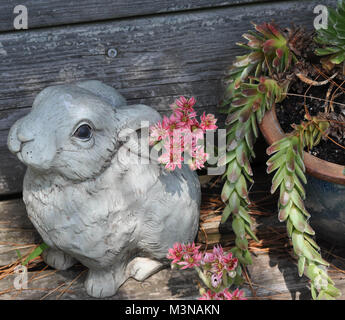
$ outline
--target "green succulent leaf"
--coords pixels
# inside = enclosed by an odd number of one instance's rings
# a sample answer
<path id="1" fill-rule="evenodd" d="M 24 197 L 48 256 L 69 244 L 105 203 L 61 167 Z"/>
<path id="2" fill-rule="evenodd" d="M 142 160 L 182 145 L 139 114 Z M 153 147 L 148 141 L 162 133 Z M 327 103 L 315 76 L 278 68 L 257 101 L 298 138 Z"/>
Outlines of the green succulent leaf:
<path id="1" fill-rule="evenodd" d="M 311 283 L 311 292 L 313 300 L 316 300 L 317 298 L 317 291 L 314 285 Z"/>
<path id="2" fill-rule="evenodd" d="M 317 31 L 317 35 L 314 41 L 324 46 L 321 48 L 317 48 L 315 51 L 316 54 L 324 57 L 322 61 L 325 67 L 327 68 L 328 63 L 337 64 L 343 63 L 345 59 L 345 16 L 344 3 L 342 0 L 338 2 L 337 10 L 328 7 L 328 23 L 326 29 L 322 28 Z"/>
<path id="3" fill-rule="evenodd" d="M 328 55 L 332 54 L 337 53 L 340 51 L 341 51 L 341 49 L 336 47 L 328 47 L 324 48 L 319 48 L 315 50 L 315 53 L 320 56 Z"/>
<path id="4" fill-rule="evenodd" d="M 223 211 L 222 217 L 221 219 L 221 223 L 224 223 L 228 218 L 232 212 L 231 208 L 228 204 Z"/>
<path id="5" fill-rule="evenodd" d="M 237 216 L 236 215 L 233 219 L 232 226 L 233 231 L 235 232 L 236 236 L 242 239 L 245 237 L 245 224 L 242 219 Z"/>
<path id="6" fill-rule="evenodd" d="M 300 256 L 298 260 L 298 272 L 300 277 L 302 277 L 305 269 L 305 264 L 306 258 L 304 256 Z"/>
<path id="7" fill-rule="evenodd" d="M 247 250 L 248 248 L 248 240 L 244 237 L 245 238 L 236 237 L 235 242 L 236 246 L 242 250 Z"/>
<path id="8" fill-rule="evenodd" d="M 307 182 L 304 172 L 305 168 L 303 161 L 303 150 L 305 146 L 310 147 L 314 146 L 319 138 L 319 133 L 318 126 L 321 122 L 316 119 L 312 119 L 308 126 L 303 123 L 295 128 L 295 135 L 288 136 L 268 148 L 268 153 L 275 153 L 267 162 L 269 172 L 276 171 L 272 181 L 272 192 L 280 188 L 279 207 L 279 213 L 278 218 L 281 222 L 286 221 L 287 231 L 292 241 L 294 251 L 298 258 L 298 272 L 301 277 L 306 269 L 306 275 L 313 281 L 317 281 L 311 287 L 313 297 L 317 298 L 321 297 L 325 298 L 334 297 L 330 292 L 336 291 L 323 266 L 328 266 L 328 264 L 321 256 L 319 252 L 319 247 L 311 237 L 315 232 L 310 226 L 308 222 L 310 215 L 305 208 L 303 200 L 305 197 L 305 191 L 302 184 Z M 323 287 L 327 278 L 328 283 L 332 285 L 329 292 Z M 318 281 L 321 281 L 321 286 Z"/>
<path id="9" fill-rule="evenodd" d="M 281 222 L 283 222 L 287 220 L 289 216 L 293 202 L 291 201 L 289 201 L 287 205 L 284 207 L 280 208 L 278 216 L 278 220 Z"/>
<path id="10" fill-rule="evenodd" d="M 251 229 L 250 225 L 245 224 L 245 229 L 247 233 L 248 234 L 249 234 L 252 239 L 257 242 L 259 242 L 258 238 L 256 236 Z"/>
<path id="11" fill-rule="evenodd" d="M 252 220 L 249 213 L 242 207 L 238 210 L 240 211 L 238 212 L 242 219 L 244 220 L 250 225 L 252 224 Z"/>
<path id="12" fill-rule="evenodd" d="M 330 57 L 330 61 L 335 64 L 339 64 L 343 62 L 345 59 L 345 51 L 341 52 L 334 54 Z"/>
<path id="13" fill-rule="evenodd" d="M 232 184 L 227 181 L 226 181 L 224 185 L 221 193 L 221 197 L 224 202 L 228 200 L 230 197 L 233 190 Z"/>

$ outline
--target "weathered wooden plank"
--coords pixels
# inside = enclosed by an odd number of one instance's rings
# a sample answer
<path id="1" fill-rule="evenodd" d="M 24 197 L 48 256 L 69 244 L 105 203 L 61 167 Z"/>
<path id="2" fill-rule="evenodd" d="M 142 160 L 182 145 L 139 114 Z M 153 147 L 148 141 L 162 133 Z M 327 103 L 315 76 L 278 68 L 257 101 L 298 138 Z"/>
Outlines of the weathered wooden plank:
<path id="1" fill-rule="evenodd" d="M 13 110 L 13 109 L 4 111 L 0 113 L 0 194 L 4 194 L 21 192 L 22 187 L 21 187 L 26 168 L 18 161 L 17 157 L 10 153 L 7 147 L 7 138 L 9 129 L 12 124 L 17 120 L 29 112 L 31 108 L 21 108 L 23 109 Z"/>
<path id="2" fill-rule="evenodd" d="M 248 299 L 297 300 L 310 300 L 311 296 L 307 284 L 307 278 L 299 278 L 297 274 L 297 267 L 285 256 L 262 254 L 254 258 L 254 263 L 249 269 L 251 282 L 251 286 L 245 283 L 242 288 Z M 28 280 L 33 276 L 37 278 L 29 282 L 27 290 L 18 291 L 13 288 L 14 275 L 9 276 L 4 279 L 0 280 L 0 299 L 28 299 L 32 300 L 44 298 L 50 300 L 61 299 L 72 300 L 70 299 L 92 300 L 87 294 L 83 285 L 87 270 L 81 267 L 63 271 L 48 270 L 39 273 L 29 272 Z M 147 300 L 195 299 L 199 298 L 198 284 L 199 280 L 195 270 L 178 270 L 164 269 L 141 283 L 133 279 L 129 279 L 124 283 L 115 296 L 105 299 L 109 300 L 134 300 L 138 299 Z M 331 275 L 337 286 L 344 295 L 339 299 L 343 300 L 345 295 L 345 276 L 340 272 L 332 272 Z M 61 296 L 61 290 L 68 288 L 68 291 Z M 254 297 L 251 287 L 256 291 Z M 72 286 L 68 287 L 73 280 Z M 60 290 L 54 292 L 56 288 Z"/>
<path id="3" fill-rule="evenodd" d="M 241 35 L 251 27 L 249 20 L 260 21 L 273 19 L 286 25 L 286 16 L 291 17 L 291 21 L 312 28 L 313 10 L 318 1 L 301 2 L 297 1 L 288 2 L 284 1 L 279 3 L 254 5 L 246 7 L 227 8 L 159 16 L 155 17 L 124 20 L 90 25 L 80 25 L 68 28 L 54 28 L 24 32 L 11 33 L 0 35 L 0 41 L 2 45 L 0 67 L 2 72 L 0 91 L 0 110 L 31 106 L 33 97 L 44 87 L 50 84 L 82 79 L 98 78 L 120 89 L 123 94 L 132 101 L 142 101 L 151 102 L 161 110 L 167 110 L 170 97 L 179 95 L 182 90 L 188 93 L 198 93 L 203 104 L 213 105 L 218 100 L 210 98 L 209 92 L 219 88 L 218 82 L 236 54 L 242 52 L 234 43 L 241 39 Z M 116 48 L 119 54 L 112 59 L 107 56 L 107 48 Z"/>
<path id="4" fill-rule="evenodd" d="M 257 2 L 264 2 L 270 0 L 215 0 L 211 1 L 205 0 L 162 0 L 158 1 L 150 0 L 133 0 L 129 1 L 125 0 L 86 0 L 82 1 L 78 0 L 28 0 L 20 2 L 16 0 L 8 0 L 0 2 L 0 31 L 5 31 L 14 30 L 13 22 L 17 14 L 12 13 L 14 9 L 19 3 L 25 5 L 28 10 L 28 28 L 30 29 L 39 27 L 56 26 L 60 25 L 105 20 L 128 17 L 134 17 L 138 16 L 189 10 L 214 7 L 220 7 Z"/>
<path id="5" fill-rule="evenodd" d="M 248 268 L 253 289 L 254 288 L 256 295 L 259 299 L 290 300 L 312 300 L 308 285 L 308 279 L 305 277 L 299 277 L 298 275 L 296 262 L 291 259 L 287 254 L 273 254 L 261 254 L 253 258 L 253 264 Z M 329 273 L 336 285 L 342 293 L 340 300 L 345 300 L 345 279 L 344 274 L 331 268 Z M 247 295 L 253 297 L 251 290 L 247 290 Z"/>
<path id="6" fill-rule="evenodd" d="M 145 300 L 173 300 L 177 299 L 181 300 L 186 299 L 190 300 L 198 298 L 198 288 L 197 284 L 198 278 L 195 272 L 188 270 L 185 272 L 180 272 L 176 270 L 164 269 L 146 280 L 145 282 L 141 283 L 133 279 L 129 279 L 122 285 L 117 294 L 112 297 L 103 300 L 132 300 L 136 299 Z M 41 272 L 36 279 L 28 283 L 28 290 L 16 291 L 13 286 L 14 275 L 6 278 L 0 281 L 0 291 L 8 290 L 9 292 L 0 295 L 0 300 L 9 299 L 15 299 L 19 300 L 30 299 L 30 300 L 41 299 L 58 287 L 61 286 L 59 291 L 54 292 L 44 299 L 51 300 L 59 299 L 64 300 L 94 300 L 94 298 L 88 296 L 83 284 L 86 276 L 85 271 L 68 289 L 60 298 L 61 290 L 65 289 L 84 269 L 80 269 L 74 270 L 61 271 L 55 272 L 52 270 Z M 29 272 L 28 280 L 34 275 L 34 272 Z"/>
<path id="7" fill-rule="evenodd" d="M 26 108 L 31 105 L 35 95 L 46 86 L 84 79 L 99 79 L 116 88 L 132 103 L 144 103 L 152 106 L 164 113 L 169 109 L 169 104 L 179 95 L 194 95 L 197 99 L 200 110 L 215 111 L 215 107 L 222 96 L 223 90 L 222 80 L 228 67 L 235 56 L 241 53 L 235 43 L 241 39 L 241 35 L 251 27 L 249 21 L 261 22 L 274 19 L 286 26 L 286 20 L 312 28 L 313 10 L 318 1 L 283 1 L 278 3 L 262 4 L 215 9 L 124 20 L 88 25 L 78 25 L 66 28 L 54 28 L 24 32 L 17 32 L 0 35 L 0 71 L 0 147 L 1 154 L 0 177 L 0 194 L 6 194 L 20 192 L 24 170 L 22 165 L 9 154 L 5 145 L 8 129 L 24 112 L 18 108 Z M 116 48 L 119 54 L 114 58 L 107 57 L 108 48 Z"/>
<path id="8" fill-rule="evenodd" d="M 252 299 L 298 299 L 302 300 L 311 298 L 308 287 L 308 282 L 305 277 L 299 278 L 295 259 L 290 254 L 292 248 L 283 245 L 288 243 L 288 239 L 283 237 L 282 244 L 278 245 L 271 241 L 276 235 L 267 228 L 273 227 L 277 230 L 277 226 L 285 224 L 279 224 L 275 215 L 271 216 L 261 216 L 256 218 L 256 227 L 260 240 L 265 244 L 262 248 L 270 248 L 268 253 L 253 250 L 253 265 L 249 266 L 249 272 L 251 284 L 255 291 L 255 298 L 248 283 L 243 287 L 248 297 Z M 198 295 L 197 276 L 194 271 L 181 271 L 165 269 L 151 277 L 143 283 L 130 279 L 121 287 L 117 295 L 109 299 L 196 299 Z M 7 241 L 15 244 L 0 247 L 0 265 L 5 265 L 18 259 L 14 249 L 18 248 L 23 255 L 32 248 L 24 248 L 26 244 L 38 244 L 40 240 L 36 232 L 31 230 L 32 226 L 26 215 L 25 209 L 21 200 L 0 201 L 0 226 L 3 230 L 0 234 L 0 245 Z M 0 295 L 0 299 L 40 299 L 60 285 L 62 290 L 85 269 L 81 265 L 70 270 L 54 272 L 50 269 L 39 274 L 39 279 L 30 282 L 27 290 L 20 292 L 13 289 L 13 276 L 0 280 L 0 292 L 10 289 L 10 291 Z M 60 299 L 92 299 L 86 294 L 83 284 L 85 272 L 69 289 Z M 345 266 L 344 248 L 333 249 L 334 256 L 329 255 L 323 250 L 323 255 L 327 260 L 338 268 L 344 270 Z M 345 278 L 344 273 L 331 267 L 329 273 L 343 294 L 341 299 L 345 299 Z M 56 299 L 61 292 L 56 291 L 45 298 L 49 299 Z M 4 254 L 3 251 L 12 249 L 11 258 L 8 252 Z M 35 272 L 30 272 L 29 279 L 33 276 Z M 31 232 L 31 236 L 27 236 L 26 232 Z M 209 248 L 213 245 L 209 244 Z"/>
<path id="9" fill-rule="evenodd" d="M 20 198 L 15 200 L 3 201 L 0 202 L 0 266 L 8 265 L 18 259 L 17 249 L 23 257 L 29 251 L 33 249 L 32 245 L 37 245 L 41 240 L 39 235 L 28 218 L 27 215 L 24 204 Z"/>

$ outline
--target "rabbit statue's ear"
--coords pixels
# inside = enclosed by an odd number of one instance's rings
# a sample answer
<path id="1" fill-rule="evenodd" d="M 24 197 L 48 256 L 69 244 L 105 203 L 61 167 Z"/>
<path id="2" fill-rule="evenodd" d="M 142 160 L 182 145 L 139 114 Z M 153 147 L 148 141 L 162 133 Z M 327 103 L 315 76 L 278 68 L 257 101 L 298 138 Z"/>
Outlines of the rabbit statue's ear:
<path id="1" fill-rule="evenodd" d="M 126 100 L 118 91 L 111 87 L 97 80 L 86 80 L 88 81 L 84 81 L 76 82 L 75 85 L 79 87 L 87 90 L 106 101 L 111 105 L 115 107 L 123 106 L 127 104 Z"/>
<path id="2" fill-rule="evenodd" d="M 146 128 L 160 121 L 161 121 L 161 117 L 159 113 L 151 107 L 144 105 L 139 104 L 137 105 L 132 105 L 123 107 L 118 110 L 120 122 L 118 138 L 123 139 L 127 137 L 136 131 L 142 128 Z"/>
<path id="3" fill-rule="evenodd" d="M 56 92 L 56 86 L 51 86 L 42 90 L 35 98 L 33 103 L 32 108 L 34 108 L 39 105 L 45 100 L 50 99 L 52 95 Z"/>
<path id="4" fill-rule="evenodd" d="M 116 114 L 119 118 L 120 122 L 118 137 L 118 140 L 123 142 L 122 146 L 118 151 L 121 155 L 121 151 L 128 155 L 127 151 L 129 151 L 131 156 L 134 156 L 135 159 L 150 159 L 149 142 L 149 126 L 161 121 L 161 117 L 158 112 L 150 107 L 143 105 L 133 105 L 119 108 Z"/>

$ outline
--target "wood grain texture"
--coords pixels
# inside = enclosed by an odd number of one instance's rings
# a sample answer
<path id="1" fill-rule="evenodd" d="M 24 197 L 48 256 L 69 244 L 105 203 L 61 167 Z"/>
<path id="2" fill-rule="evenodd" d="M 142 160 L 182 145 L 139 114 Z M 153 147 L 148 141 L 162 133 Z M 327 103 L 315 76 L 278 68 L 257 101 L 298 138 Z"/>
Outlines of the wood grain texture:
<path id="1" fill-rule="evenodd" d="M 19 4 L 24 4 L 28 10 L 28 29 L 61 25 L 113 19 L 128 17 L 132 17 L 180 11 L 185 11 L 205 8 L 216 7 L 232 6 L 240 4 L 249 4 L 255 2 L 266 2 L 270 0 L 188 0 L 133 0 L 129 1 L 125 0 L 30 0 L 19 2 L 16 0 L 9 0 L 0 2 L 0 31 L 5 31 L 14 30 L 13 21 L 17 14 L 13 14 L 13 9 Z"/>
<path id="2" fill-rule="evenodd" d="M 249 269 L 251 285 L 254 290 L 255 296 L 249 285 L 245 284 L 241 287 L 245 292 L 246 297 L 250 300 L 312 300 L 308 287 L 308 282 L 305 277 L 299 278 L 296 265 L 285 255 L 275 255 L 261 254 L 254 258 L 253 265 Z M 88 296 L 83 285 L 86 275 L 83 267 L 76 267 L 69 270 L 63 271 L 47 270 L 39 273 L 29 272 L 28 279 L 38 277 L 29 282 L 27 290 L 18 291 L 13 288 L 14 275 L 10 276 L 0 281 L 0 299 L 16 299 L 21 300 L 26 299 L 35 300 L 42 299 L 53 300 L 57 299 L 68 300 L 76 299 L 85 300 L 95 299 Z M 195 299 L 199 298 L 198 286 L 199 278 L 194 270 L 176 270 L 164 269 L 141 283 L 129 278 L 120 288 L 116 295 L 103 300 L 172 300 Z M 334 271 L 330 275 L 342 293 L 340 300 L 344 300 L 345 288 L 344 273 Z M 63 289 L 69 290 L 60 297 Z M 58 286 L 60 291 L 54 291 Z M 68 287 L 73 280 L 72 286 Z"/>
<path id="3" fill-rule="evenodd" d="M 32 250 L 33 246 L 41 242 L 41 238 L 28 218 L 26 213 L 25 206 L 22 200 L 9 200 L 0 202 L 0 266 L 4 266 L 17 260 L 18 258 L 17 249 L 23 257 L 28 251 Z"/>
<path id="4" fill-rule="evenodd" d="M 0 68 L 1 72 L 0 87 L 0 195 L 21 192 L 24 167 L 7 151 L 6 142 L 8 130 L 14 121 L 26 113 L 36 94 L 44 88 L 50 85 L 85 79 L 97 79 L 115 87 L 132 103 L 142 103 L 150 105 L 162 112 L 166 112 L 174 99 L 180 95 L 193 95 L 197 98 L 199 110 L 213 112 L 223 93 L 222 79 L 235 55 L 243 52 L 234 44 L 241 40 L 241 35 L 251 28 L 250 21 L 260 22 L 274 20 L 283 25 L 287 24 L 287 16 L 290 23 L 302 24 L 311 29 L 314 16 L 313 9 L 319 1 L 284 1 L 284 2 L 231 7 L 146 17 L 85 25 L 78 25 L 9 33 L 0 35 Z M 107 57 L 108 48 L 114 48 L 119 52 L 115 58 Z"/>
<path id="5" fill-rule="evenodd" d="M 53 300 L 57 299 L 66 300 L 95 300 L 95 298 L 88 296 L 84 287 L 84 283 L 86 275 L 85 268 L 81 268 L 55 272 L 55 270 L 42 271 L 38 276 L 28 283 L 28 290 L 17 291 L 13 287 L 14 274 L 0 281 L 0 291 L 5 293 L 0 296 L 0 300 L 7 300 L 11 299 L 22 300 L 38 300 L 43 298 L 47 300 Z M 117 292 L 117 294 L 109 298 L 104 298 L 101 300 L 194 300 L 198 298 L 198 289 L 197 284 L 198 278 L 194 271 L 181 272 L 174 270 L 165 269 L 152 276 L 142 283 L 132 279 L 128 279 Z M 27 278 L 30 279 L 36 274 L 30 271 Z M 68 288 L 67 286 L 80 275 L 80 277 Z M 63 289 L 69 289 L 60 297 Z M 54 292 L 53 290 L 60 286 L 59 290 Z M 49 296 L 45 297 L 48 293 L 52 293 Z"/>
<path id="6" fill-rule="evenodd" d="M 268 253 L 253 252 L 253 265 L 249 266 L 249 273 L 252 287 L 255 292 L 255 298 L 249 284 L 244 284 L 243 288 L 248 299 L 311 300 L 307 278 L 298 276 L 296 260 L 292 258 L 290 249 L 285 245 L 276 246 L 272 240 L 275 236 L 268 228 L 284 228 L 284 224 L 278 222 L 276 214 L 256 217 L 255 227 L 262 243 L 268 243 L 264 247 L 270 249 Z M 196 299 L 198 295 L 198 277 L 194 271 L 183 271 L 164 269 L 142 283 L 129 279 L 119 290 L 117 294 L 109 299 Z M 0 266 L 8 264 L 17 260 L 16 248 L 24 255 L 33 248 L 28 246 L 40 243 L 40 238 L 27 218 L 24 206 L 21 200 L 0 201 L 0 244 Z M 64 271 L 47 270 L 40 273 L 38 279 L 29 283 L 28 289 L 20 292 L 13 289 L 13 276 L 0 280 L 0 299 L 40 299 L 60 285 L 60 289 L 66 288 L 85 268 L 77 264 L 74 268 Z M 345 269 L 345 255 L 344 248 L 337 248 L 333 247 L 331 252 L 335 255 L 330 255 L 323 251 L 323 256 L 331 263 L 339 269 L 337 270 L 332 266 L 329 273 L 344 296 L 340 297 L 345 300 L 345 278 L 343 270 Z M 93 299 L 87 295 L 83 285 L 87 273 L 83 273 L 60 299 Z M 45 299 L 57 299 L 61 292 L 55 291 Z M 227 230 L 225 236 L 230 237 L 234 235 Z M 36 273 L 29 272 L 29 280 Z M 225 237 L 222 241 L 229 242 Z M 7 240 L 7 246 L 3 245 Z"/>

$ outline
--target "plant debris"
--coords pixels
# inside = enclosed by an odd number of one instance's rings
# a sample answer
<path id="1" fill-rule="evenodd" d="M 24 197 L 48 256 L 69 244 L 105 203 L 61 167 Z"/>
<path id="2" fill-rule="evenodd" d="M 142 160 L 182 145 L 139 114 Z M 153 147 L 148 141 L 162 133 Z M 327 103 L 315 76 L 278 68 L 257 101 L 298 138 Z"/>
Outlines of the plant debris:
<path id="1" fill-rule="evenodd" d="M 317 71 L 319 71 L 318 67 L 313 67 L 312 76 L 304 77 L 298 77 L 299 80 L 292 81 L 289 92 L 284 100 L 275 106 L 278 120 L 284 132 L 288 133 L 293 131 L 292 124 L 298 124 L 305 120 L 306 112 L 311 116 L 316 116 L 321 119 L 329 120 L 330 125 L 329 129 L 325 132 L 323 138 L 320 143 L 312 148 L 312 150 L 306 150 L 311 154 L 321 159 L 341 165 L 345 165 L 345 96 L 344 94 L 345 88 L 342 87 L 344 83 L 344 76 L 337 72 L 332 74 L 324 80 L 314 80 L 325 76 Z"/>

